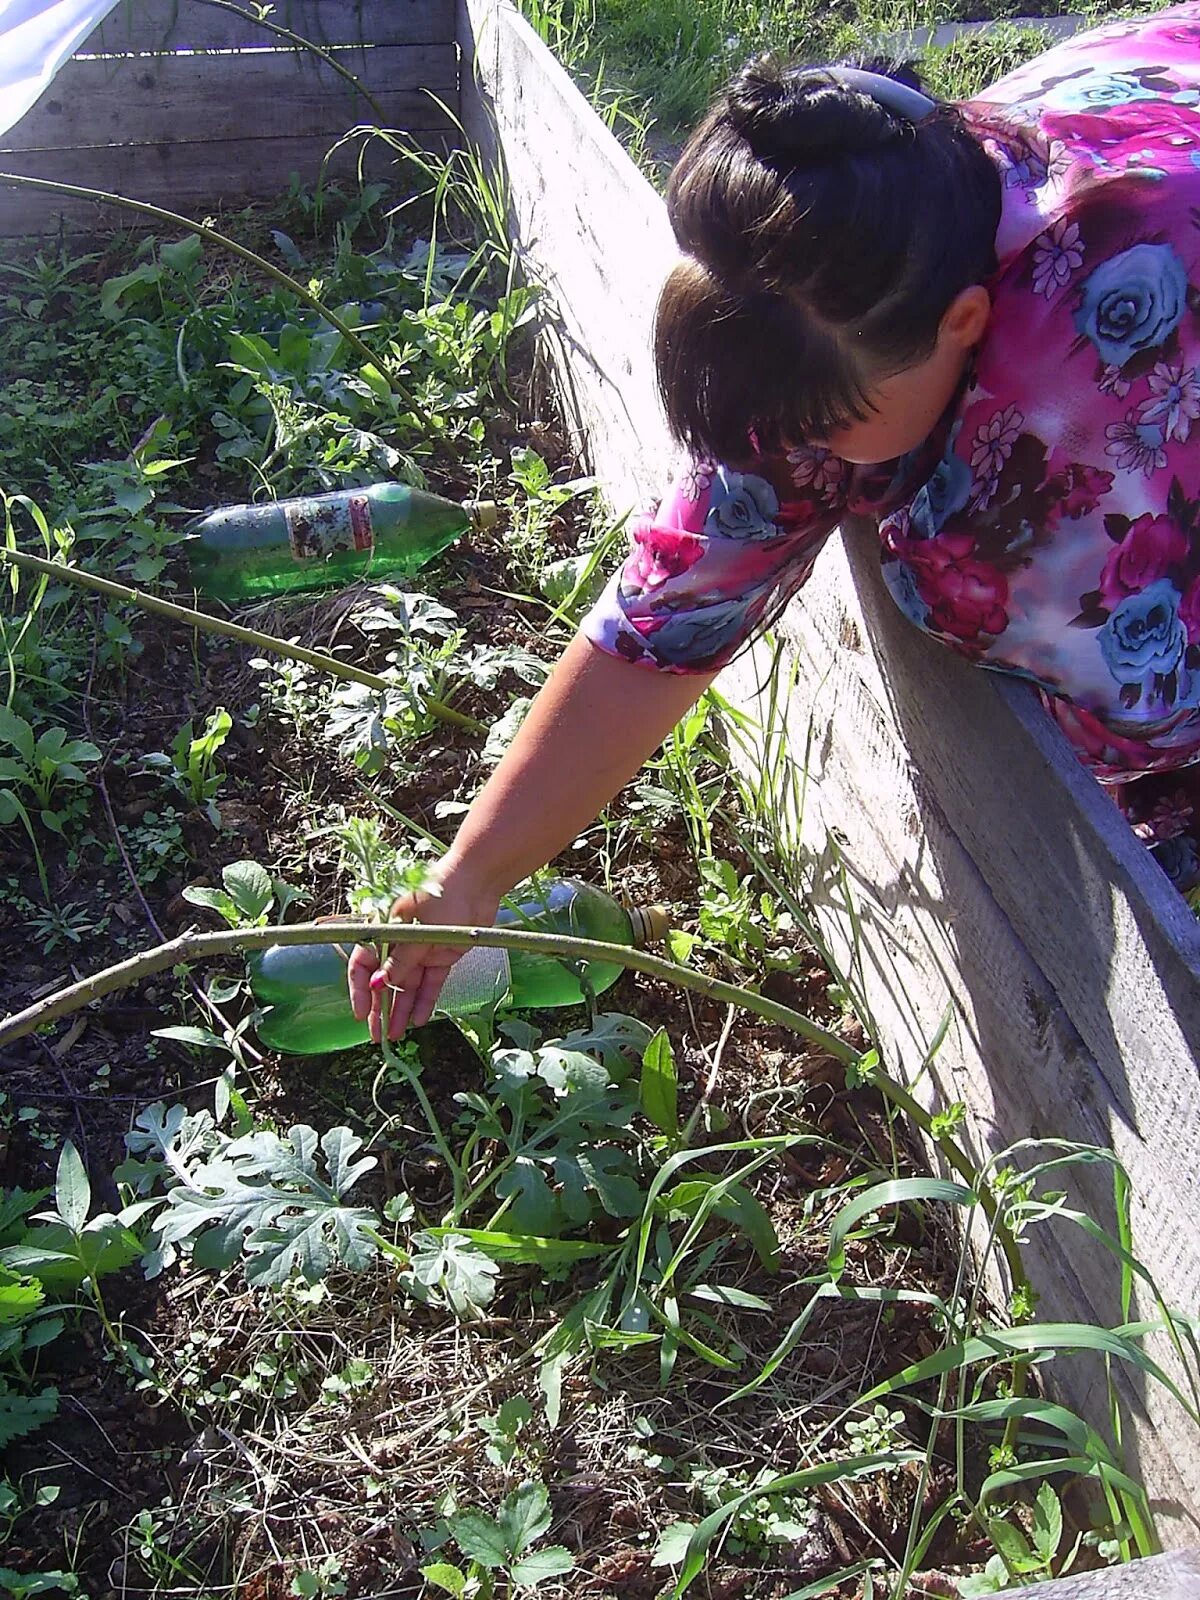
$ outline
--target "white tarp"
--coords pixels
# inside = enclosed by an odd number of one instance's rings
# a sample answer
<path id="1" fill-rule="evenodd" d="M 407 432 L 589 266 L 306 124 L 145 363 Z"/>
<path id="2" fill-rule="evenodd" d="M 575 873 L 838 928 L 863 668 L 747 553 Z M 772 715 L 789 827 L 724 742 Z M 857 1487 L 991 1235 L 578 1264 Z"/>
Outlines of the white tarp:
<path id="1" fill-rule="evenodd" d="M 0 136 L 20 120 L 35 102 L 64 63 L 77 50 L 100 20 L 117 4 L 119 0 L 0 0 Z"/>

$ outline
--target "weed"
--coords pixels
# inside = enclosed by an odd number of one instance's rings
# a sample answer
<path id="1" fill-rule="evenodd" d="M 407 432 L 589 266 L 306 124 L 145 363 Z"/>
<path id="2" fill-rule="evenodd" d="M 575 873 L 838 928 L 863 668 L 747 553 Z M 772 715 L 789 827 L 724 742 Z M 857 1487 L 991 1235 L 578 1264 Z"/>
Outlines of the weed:
<path id="1" fill-rule="evenodd" d="M 153 752 L 143 758 L 145 765 L 153 769 L 165 771 L 174 787 L 195 806 L 203 809 L 215 828 L 220 826 L 220 815 L 214 799 L 225 783 L 225 774 L 218 768 L 218 754 L 232 730 L 232 716 L 221 706 L 207 716 L 203 729 L 196 734 L 192 720 L 183 725 L 172 742 L 170 752 Z"/>
<path id="2" fill-rule="evenodd" d="M 481 1600 L 490 1600 L 495 1592 L 496 1575 L 501 1575 L 515 1588 L 532 1588 L 572 1570 L 575 1561 L 568 1550 L 560 1545 L 531 1549 L 548 1533 L 552 1518 L 548 1492 L 543 1484 L 527 1481 L 504 1498 L 494 1516 L 472 1507 L 453 1511 L 447 1519 L 448 1533 L 468 1561 L 466 1570 L 441 1561 L 422 1568 L 422 1574 L 430 1585 L 453 1596 L 478 1595 Z"/>
<path id="3" fill-rule="evenodd" d="M 45 900 L 51 900 L 44 864 L 30 814 L 31 806 L 43 828 L 62 836 L 68 823 L 86 814 L 86 799 L 79 791 L 88 781 L 82 767 L 102 759 L 99 749 L 88 741 L 71 739 L 63 728 L 54 725 L 36 737 L 32 725 L 8 708 L 0 705 L 0 744 L 15 752 L 0 759 L 0 826 L 20 821 L 31 843 Z"/>

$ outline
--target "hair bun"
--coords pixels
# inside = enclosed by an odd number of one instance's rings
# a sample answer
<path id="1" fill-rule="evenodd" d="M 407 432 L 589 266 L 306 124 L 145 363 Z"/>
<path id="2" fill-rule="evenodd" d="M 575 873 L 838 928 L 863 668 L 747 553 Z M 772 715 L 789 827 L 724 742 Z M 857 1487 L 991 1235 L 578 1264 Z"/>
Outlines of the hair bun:
<path id="1" fill-rule="evenodd" d="M 759 160 L 816 162 L 879 149 L 911 134 L 913 124 L 895 115 L 864 92 L 838 80 L 830 69 L 819 67 L 784 68 L 771 57 L 762 57 L 745 65 L 732 82 L 726 94 L 727 114 L 732 127 L 746 140 Z"/>

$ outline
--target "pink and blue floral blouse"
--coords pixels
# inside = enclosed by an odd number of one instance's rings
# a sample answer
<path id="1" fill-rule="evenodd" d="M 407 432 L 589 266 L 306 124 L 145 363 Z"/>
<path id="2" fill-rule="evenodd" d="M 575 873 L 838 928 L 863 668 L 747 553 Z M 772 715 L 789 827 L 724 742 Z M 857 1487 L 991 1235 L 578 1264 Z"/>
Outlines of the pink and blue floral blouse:
<path id="1" fill-rule="evenodd" d="M 1096 777 L 1111 783 L 1200 762 L 1200 3 L 1075 37 L 1015 72 L 962 108 L 1003 175 L 992 319 L 958 404 L 923 448 L 896 462 L 861 468 L 813 447 L 738 464 L 692 461 L 658 507 L 632 527 L 632 552 L 582 626 L 596 646 L 642 666 L 677 672 L 707 672 L 727 663 L 801 585 L 844 512 L 879 517 L 883 573 L 891 593 L 911 621 L 974 663 L 1029 679 Z"/>

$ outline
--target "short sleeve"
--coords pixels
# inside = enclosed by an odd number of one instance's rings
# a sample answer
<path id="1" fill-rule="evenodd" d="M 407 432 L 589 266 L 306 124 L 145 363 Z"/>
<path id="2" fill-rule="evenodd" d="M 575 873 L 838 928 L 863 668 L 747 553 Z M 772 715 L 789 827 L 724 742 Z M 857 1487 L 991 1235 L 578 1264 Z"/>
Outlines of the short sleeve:
<path id="1" fill-rule="evenodd" d="M 823 450 L 807 448 L 753 460 L 752 470 L 738 471 L 711 462 L 693 461 L 685 467 L 655 511 L 633 521 L 629 556 L 583 621 L 581 631 L 601 650 L 647 668 L 682 673 L 709 673 L 727 664 L 803 583 L 846 505 L 849 470 L 844 462 Z"/>

